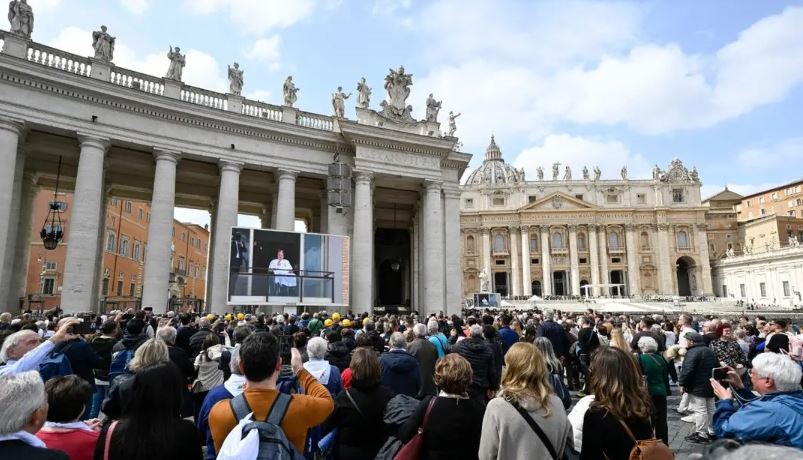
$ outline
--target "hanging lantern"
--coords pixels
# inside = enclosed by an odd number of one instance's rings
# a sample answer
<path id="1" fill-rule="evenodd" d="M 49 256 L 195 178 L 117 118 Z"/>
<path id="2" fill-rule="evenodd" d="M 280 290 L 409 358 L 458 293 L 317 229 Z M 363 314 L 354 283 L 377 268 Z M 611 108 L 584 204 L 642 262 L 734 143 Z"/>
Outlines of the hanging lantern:
<path id="1" fill-rule="evenodd" d="M 343 163 L 339 161 L 339 155 L 336 154 L 333 162 L 328 166 L 327 188 L 329 206 L 335 207 L 337 213 L 344 213 L 346 208 L 350 207 L 351 203 L 351 167 L 347 164 Z"/>
<path id="2" fill-rule="evenodd" d="M 63 238 L 63 223 L 61 218 L 61 214 L 65 209 L 65 203 L 58 200 L 58 193 L 60 178 L 60 173 L 62 158 L 59 157 L 55 191 L 53 200 L 49 204 L 49 210 L 42 228 L 40 231 L 40 237 L 43 242 L 44 248 L 48 250 L 54 250 Z"/>

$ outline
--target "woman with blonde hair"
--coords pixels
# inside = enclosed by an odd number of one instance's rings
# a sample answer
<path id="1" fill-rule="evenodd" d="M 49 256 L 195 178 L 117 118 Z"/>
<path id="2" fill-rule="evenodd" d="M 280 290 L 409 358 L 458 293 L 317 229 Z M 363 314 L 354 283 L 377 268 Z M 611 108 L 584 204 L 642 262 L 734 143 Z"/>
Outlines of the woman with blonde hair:
<path id="1" fill-rule="evenodd" d="M 630 353 L 614 347 L 600 347 L 592 358 L 590 369 L 591 388 L 594 398 L 583 418 L 581 460 L 627 460 L 635 444 L 627 430 L 638 440 L 649 439 L 655 437 L 651 420 L 652 406 L 651 399 L 642 381 L 641 371 Z"/>
<path id="2" fill-rule="evenodd" d="M 628 353 L 630 352 L 630 347 L 627 342 L 621 329 L 614 327 L 610 335 L 610 346 L 619 349 Z"/>
<path id="3" fill-rule="evenodd" d="M 126 373 L 115 378 L 111 383 L 107 396 L 102 405 L 102 411 L 108 420 L 115 420 L 119 418 L 124 410 L 127 403 L 130 399 L 135 374 L 145 368 L 156 364 L 170 362 L 168 348 L 165 342 L 157 338 L 153 338 L 146 341 L 136 349 L 133 357 L 127 366 Z"/>
<path id="4" fill-rule="evenodd" d="M 540 458 L 561 458 L 565 449 L 573 445 L 571 427 L 560 400 L 552 391 L 548 376 L 549 371 L 543 355 L 534 344 L 519 342 L 511 347 L 505 356 L 505 368 L 498 397 L 488 403 L 483 420 L 479 451 L 479 459 Z"/>

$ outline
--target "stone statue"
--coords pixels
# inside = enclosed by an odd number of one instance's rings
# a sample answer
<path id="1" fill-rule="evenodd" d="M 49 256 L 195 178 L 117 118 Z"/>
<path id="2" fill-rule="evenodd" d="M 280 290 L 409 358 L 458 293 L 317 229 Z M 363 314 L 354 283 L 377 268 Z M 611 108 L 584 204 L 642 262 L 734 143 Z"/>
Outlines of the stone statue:
<path id="1" fill-rule="evenodd" d="M 357 102 L 357 107 L 365 109 L 369 108 L 370 101 L 370 97 L 372 93 L 371 88 L 367 86 L 365 77 L 362 77 L 357 86 L 358 95 Z"/>
<path id="2" fill-rule="evenodd" d="M 295 85 L 292 79 L 292 76 L 288 76 L 283 86 L 283 91 L 284 105 L 289 107 L 293 107 L 293 105 L 297 100 L 297 92 L 300 90 Z"/>
<path id="3" fill-rule="evenodd" d="M 570 166 L 566 166 L 565 169 L 563 180 L 566 181 L 571 181 L 572 179 L 572 175 L 571 171 Z"/>
<path id="4" fill-rule="evenodd" d="M 406 101 L 411 91 L 409 87 L 412 85 L 412 74 L 406 74 L 403 65 L 397 70 L 390 69 L 388 74 L 385 79 L 385 87 L 389 98 L 381 103 L 382 108 L 381 115 L 394 120 L 411 122 L 414 121 L 411 116 L 412 106 L 407 105 Z"/>
<path id="5" fill-rule="evenodd" d="M 601 171 L 598 165 L 594 167 L 594 181 L 596 181 L 600 180 L 601 176 Z"/>
<path id="6" fill-rule="evenodd" d="M 116 38 L 107 33 L 107 27 L 103 24 L 100 30 L 93 32 L 93 43 L 92 45 L 95 52 L 94 58 L 104 61 L 109 62 L 113 60 L 114 47 Z"/>
<path id="7" fill-rule="evenodd" d="M 560 163 L 554 163 L 552 167 L 552 180 L 557 182 L 559 174 L 559 169 Z"/>
<path id="8" fill-rule="evenodd" d="M 659 180 L 662 172 L 660 168 L 657 164 L 655 164 L 652 171 L 652 176 L 653 180 Z"/>
<path id="9" fill-rule="evenodd" d="M 628 180 L 628 170 L 626 165 L 624 166 L 623 166 L 620 173 L 623 180 Z"/>
<path id="10" fill-rule="evenodd" d="M 726 257 L 734 257 L 735 253 L 733 248 L 731 247 L 727 249 L 726 253 Z"/>
<path id="11" fill-rule="evenodd" d="M 339 118 L 345 118 L 345 100 L 351 96 L 352 93 L 346 94 L 342 91 L 342 87 L 339 86 L 336 92 L 332 94 L 332 103 L 334 111 L 335 116 Z"/>
<path id="12" fill-rule="evenodd" d="M 442 101 L 436 101 L 433 96 L 433 93 L 430 93 L 426 101 L 426 116 L 425 118 L 427 122 L 437 122 L 438 113 L 441 108 Z"/>
<path id="13" fill-rule="evenodd" d="M 538 166 L 536 170 L 538 180 L 541 181 L 544 179 L 544 172 L 542 167 L 540 166 Z"/>
<path id="14" fill-rule="evenodd" d="M 234 61 L 233 66 L 228 66 L 228 76 L 230 87 L 230 93 L 234 95 L 241 95 L 242 90 L 244 82 L 243 75 L 244 71 L 239 68 L 239 64 Z"/>
<path id="15" fill-rule="evenodd" d="M 451 111 L 449 113 L 449 128 L 446 136 L 453 137 L 457 129 L 455 119 L 461 115 L 461 113 L 455 114 Z"/>
<path id="16" fill-rule="evenodd" d="M 584 166 L 582 171 L 583 179 L 583 180 L 587 180 L 586 181 L 590 179 L 589 172 L 587 166 Z"/>
<path id="17" fill-rule="evenodd" d="M 487 273 L 484 269 L 479 275 L 480 281 L 480 291 L 483 292 L 489 292 L 490 290 L 490 281 Z"/>
<path id="18" fill-rule="evenodd" d="M 182 77 L 183 69 L 186 64 L 186 55 L 181 55 L 179 46 L 174 49 L 171 45 L 167 56 L 171 62 L 165 78 L 174 80 L 181 81 Z"/>
<path id="19" fill-rule="evenodd" d="M 689 177 L 692 182 L 700 182 L 699 175 L 698 171 L 697 171 L 696 167 L 693 167 L 691 172 L 689 173 Z"/>
<path id="20" fill-rule="evenodd" d="M 27 0 L 14 0 L 9 3 L 9 10 L 8 17 L 10 24 L 10 33 L 22 36 L 26 38 L 30 38 L 33 30 L 34 22 L 34 18 L 33 11 L 30 5 L 27 4 Z"/>

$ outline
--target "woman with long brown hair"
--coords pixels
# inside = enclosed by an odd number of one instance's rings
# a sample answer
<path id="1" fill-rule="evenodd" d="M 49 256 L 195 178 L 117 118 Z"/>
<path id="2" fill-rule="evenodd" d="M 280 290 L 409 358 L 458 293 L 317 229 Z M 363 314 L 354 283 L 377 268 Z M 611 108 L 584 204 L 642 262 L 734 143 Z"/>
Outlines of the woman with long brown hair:
<path id="1" fill-rule="evenodd" d="M 479 450 L 479 459 L 548 458 L 561 457 L 565 448 L 572 446 L 572 430 L 560 400 L 554 393 L 548 379 L 549 371 L 543 355 L 534 344 L 519 342 L 510 347 L 505 357 L 505 367 L 499 395 L 488 403 L 483 421 Z M 536 430 L 540 430 L 547 440 L 544 442 Z"/>
<path id="2" fill-rule="evenodd" d="M 590 367 L 590 383 L 594 399 L 584 417 L 581 460 L 628 460 L 634 442 L 626 432 L 624 425 L 630 430 L 637 440 L 649 439 L 655 437 L 650 419 L 652 410 L 651 399 L 642 383 L 641 373 L 634 359 L 629 353 L 614 347 L 600 347 L 593 356 Z"/>

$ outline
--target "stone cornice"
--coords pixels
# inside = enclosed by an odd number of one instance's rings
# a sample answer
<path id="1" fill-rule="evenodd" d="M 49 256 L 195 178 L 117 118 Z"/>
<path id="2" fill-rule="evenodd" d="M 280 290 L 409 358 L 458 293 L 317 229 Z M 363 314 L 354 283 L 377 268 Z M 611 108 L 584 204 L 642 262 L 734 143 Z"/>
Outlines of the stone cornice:
<path id="1" fill-rule="evenodd" d="M 409 133 L 360 124 L 356 122 L 347 120 L 339 120 L 341 132 L 344 138 L 357 145 L 364 145 L 389 150 L 395 150 L 434 156 L 447 159 L 454 146 L 454 141 L 436 137 Z"/>

